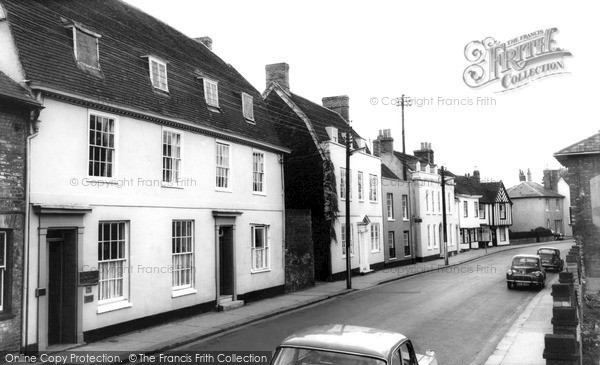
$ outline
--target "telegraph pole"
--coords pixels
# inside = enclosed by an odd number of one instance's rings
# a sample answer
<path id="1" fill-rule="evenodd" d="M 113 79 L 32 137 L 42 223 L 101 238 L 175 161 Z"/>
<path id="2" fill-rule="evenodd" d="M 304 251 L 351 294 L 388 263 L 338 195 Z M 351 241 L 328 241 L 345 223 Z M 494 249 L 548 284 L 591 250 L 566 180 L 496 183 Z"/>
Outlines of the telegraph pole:
<path id="1" fill-rule="evenodd" d="M 406 95 L 402 94 L 401 104 L 402 120 L 402 151 L 404 155 L 406 153 L 405 144 L 405 133 L 404 116 L 405 96 Z"/>
<path id="2" fill-rule="evenodd" d="M 444 257 L 444 265 L 448 266 L 449 262 L 448 256 L 447 237 L 446 211 L 446 202 L 445 185 L 446 187 L 445 178 L 445 173 L 446 171 L 443 165 L 440 169 L 441 177 L 442 204 L 442 213 L 443 235 Z"/>
<path id="3" fill-rule="evenodd" d="M 347 289 L 352 289 L 351 272 L 351 242 L 350 209 L 350 172 L 351 140 L 351 131 L 349 125 L 345 136 L 346 154 L 345 189 L 346 192 L 345 211 L 345 216 L 346 258 L 346 277 Z"/>

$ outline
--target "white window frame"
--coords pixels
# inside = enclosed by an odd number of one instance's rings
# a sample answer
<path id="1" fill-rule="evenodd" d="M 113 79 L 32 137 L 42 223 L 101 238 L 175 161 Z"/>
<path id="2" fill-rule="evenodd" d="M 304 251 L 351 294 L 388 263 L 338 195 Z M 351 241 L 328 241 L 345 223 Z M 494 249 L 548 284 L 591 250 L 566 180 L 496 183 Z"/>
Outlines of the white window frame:
<path id="1" fill-rule="evenodd" d="M 372 223 L 371 226 L 371 251 L 372 253 L 379 252 L 381 251 L 380 234 L 380 224 L 378 223 Z"/>
<path id="2" fill-rule="evenodd" d="M 442 192 L 438 191 L 438 205 L 437 203 L 438 207 L 438 213 L 442 214 L 442 208 L 441 204 L 442 200 L 441 197 L 441 193 Z"/>
<path id="3" fill-rule="evenodd" d="M 269 271 L 271 270 L 270 243 L 270 234 L 269 225 L 261 224 L 251 224 L 251 272 L 253 273 Z M 257 230 L 262 230 L 263 240 L 264 245 L 263 248 L 256 248 L 256 238 Z M 258 263 L 258 259 L 257 255 L 259 251 L 262 253 L 259 267 Z"/>
<path id="4" fill-rule="evenodd" d="M 504 203 L 500 203 L 499 206 L 499 215 L 500 219 L 505 220 L 506 218 L 506 207 Z"/>
<path id="5" fill-rule="evenodd" d="M 231 144 L 221 141 L 217 140 L 215 143 L 215 187 L 217 191 L 232 192 L 232 174 L 231 176 L 232 168 L 232 148 Z M 220 162 L 219 151 L 219 146 L 227 147 L 228 155 L 227 163 Z M 219 186 L 220 181 L 225 181 L 225 186 Z M 221 171 L 225 171 L 225 176 L 222 175 Z"/>
<path id="6" fill-rule="evenodd" d="M 219 108 L 219 103 L 218 82 L 208 78 L 203 78 L 203 86 L 206 104 L 210 107 Z M 214 85 L 214 98 L 211 90 Z"/>
<path id="7" fill-rule="evenodd" d="M 506 240 L 506 229 L 507 228 L 503 227 L 499 229 L 499 237 L 501 242 L 505 242 Z"/>
<path id="8" fill-rule="evenodd" d="M 346 185 L 346 168 L 342 167 L 340 167 L 340 198 L 341 200 L 345 200 L 347 198 Z"/>
<path id="9" fill-rule="evenodd" d="M 346 228 L 345 230 L 346 225 L 345 223 L 341 223 L 341 233 L 340 238 L 341 236 L 342 254 L 342 258 L 346 258 Z M 354 224 L 350 223 L 350 256 L 353 257 L 354 255 L 354 249 L 353 230 L 353 225 Z"/>
<path id="10" fill-rule="evenodd" d="M 171 251 L 172 269 L 171 286 L 173 292 L 187 289 L 194 288 L 195 282 L 195 221 L 186 219 L 176 219 L 171 221 Z M 180 261 L 187 256 L 189 259 L 189 267 L 182 266 Z M 180 229 L 181 235 L 176 235 L 176 225 L 181 225 Z M 184 233 L 183 227 L 187 227 Z M 189 232 L 187 228 L 190 228 Z M 186 243 L 188 247 L 186 248 Z M 185 276 L 187 272 L 187 277 Z"/>
<path id="11" fill-rule="evenodd" d="M 429 190 L 425 190 L 425 199 L 426 213 L 429 214 L 430 212 L 429 198 L 430 194 Z"/>
<path id="12" fill-rule="evenodd" d="M 358 178 L 358 197 L 359 201 L 364 201 L 364 188 L 363 173 L 362 171 L 358 171 L 357 180 Z"/>
<path id="13" fill-rule="evenodd" d="M 393 193 L 386 193 L 387 216 L 387 218 L 388 221 L 393 221 L 395 220 L 394 216 L 393 197 Z"/>
<path id="14" fill-rule="evenodd" d="M 266 176 L 267 178 L 266 171 L 266 153 L 262 151 L 258 150 L 252 150 L 252 172 L 253 170 L 252 185 L 253 193 L 260 195 L 266 195 Z M 262 172 L 257 170 L 256 169 L 257 165 L 255 159 L 257 155 L 262 155 Z M 261 181 L 256 181 L 257 177 L 261 177 Z M 261 190 L 257 190 L 257 186 L 261 186 Z"/>
<path id="15" fill-rule="evenodd" d="M 428 224 L 427 227 L 427 245 L 428 249 L 430 249 L 432 248 L 431 235 L 431 225 Z"/>
<path id="16" fill-rule="evenodd" d="M 93 179 L 104 180 L 109 180 L 117 178 L 118 141 L 119 133 L 118 129 L 119 121 L 118 116 L 113 115 L 92 110 L 88 110 L 87 123 L 86 130 L 87 134 L 86 138 L 88 145 L 87 172 L 87 176 Z M 112 148 L 100 145 L 92 144 L 90 140 L 91 129 L 90 124 L 92 116 L 101 118 L 105 118 L 113 121 L 113 144 Z M 112 153 L 112 169 L 110 173 L 111 176 L 97 176 L 90 173 L 90 162 L 95 163 L 92 159 L 92 148 L 106 149 Z M 98 161 L 98 163 L 107 163 L 104 161 Z"/>
<path id="17" fill-rule="evenodd" d="M 183 179 L 183 164 L 184 158 L 183 154 L 184 148 L 184 135 L 182 131 L 166 127 L 162 127 L 161 136 L 161 145 L 162 165 L 161 176 L 162 186 L 174 187 L 178 187 Z M 179 146 L 174 145 L 171 143 L 171 155 L 165 155 L 165 133 L 171 136 L 172 141 L 174 136 L 179 136 Z M 169 159 L 171 162 L 171 168 L 166 170 L 171 172 L 170 179 L 165 180 L 165 159 Z M 179 148 L 179 155 L 178 157 L 173 154 L 174 148 Z"/>
<path id="18" fill-rule="evenodd" d="M 109 245 L 109 253 L 112 253 L 112 245 L 116 242 L 118 248 L 118 243 L 122 241 L 123 245 L 123 250 L 118 249 L 118 253 L 122 253 L 122 257 L 111 258 L 97 257 L 99 273 L 98 294 L 98 307 L 117 302 L 127 302 L 129 298 L 129 272 L 127 264 L 129 257 L 130 238 L 129 233 L 129 221 L 98 221 L 98 246 L 103 245 Z M 105 298 L 103 291 L 104 285 L 108 285 L 108 281 L 120 281 L 122 282 L 122 293 L 119 295 L 109 295 Z M 106 224 L 111 225 L 118 225 L 117 235 L 122 230 L 123 235 L 122 239 L 119 237 L 112 237 L 112 231 L 109 225 L 109 235 L 108 240 L 103 234 L 103 229 Z M 115 276 L 111 276 L 103 277 L 103 271 L 102 266 L 109 266 L 107 275 L 121 274 L 121 277 Z M 97 250 L 104 253 L 104 249 Z M 115 267 L 121 265 L 120 270 Z M 109 286 L 106 291 L 111 291 Z M 114 266 L 111 270 L 111 264 Z"/>
<path id="19" fill-rule="evenodd" d="M 243 115 L 246 120 L 252 122 L 254 122 L 253 102 L 253 97 L 250 95 L 246 93 L 242 92 L 242 105 Z"/>
<path id="20" fill-rule="evenodd" d="M 437 235 L 438 231 L 436 223 L 435 225 L 434 223 L 432 228 L 433 238 L 433 248 L 437 248 L 438 246 L 438 239 Z"/>
<path id="21" fill-rule="evenodd" d="M 478 202 L 476 201 L 472 202 L 474 203 L 474 218 L 478 218 L 479 213 L 479 209 Z"/>
<path id="22" fill-rule="evenodd" d="M 0 313 L 5 310 L 4 299 L 4 293 L 7 287 L 6 279 L 7 261 L 8 259 L 7 254 L 8 252 L 7 247 L 8 243 L 7 238 L 7 233 L 4 231 L 0 231 L 0 259 L 1 257 L 0 264 Z"/>
<path id="23" fill-rule="evenodd" d="M 77 63 L 86 67 L 96 70 L 100 70 L 99 44 L 99 38 L 101 38 L 101 35 L 91 31 L 79 26 L 72 25 L 71 27 L 73 32 L 72 38 L 73 42 L 74 56 Z M 96 48 L 96 56 L 98 64 L 98 67 L 93 66 L 81 61 L 78 55 L 77 40 L 77 31 L 84 33 L 94 38 L 95 38 Z"/>
<path id="24" fill-rule="evenodd" d="M 433 189 L 431 192 L 431 207 L 430 211 L 433 215 L 434 214 L 436 213 L 435 206 L 435 192 Z"/>
<path id="25" fill-rule="evenodd" d="M 148 56 L 149 73 L 152 86 L 156 89 L 161 90 L 165 92 L 169 92 L 168 83 L 168 77 L 167 62 L 164 61 L 156 57 L 152 56 Z M 157 75 L 154 74 L 153 69 L 153 64 L 155 64 L 157 69 Z M 164 71 L 164 77 L 161 73 L 161 66 Z M 164 80 L 164 83 L 160 82 Z"/>
<path id="26" fill-rule="evenodd" d="M 396 260 L 397 258 L 397 252 L 395 244 L 395 231 L 388 231 L 388 255 L 390 260 Z M 390 250 L 392 248 L 393 248 L 394 254 L 394 256 L 392 256 Z"/>
<path id="27" fill-rule="evenodd" d="M 464 200 L 466 201 L 463 201 L 463 217 L 466 218 L 468 217 L 468 201 Z"/>
<path id="28" fill-rule="evenodd" d="M 479 203 L 479 215 L 480 219 L 484 219 L 486 218 L 485 209 L 485 204 Z"/>
<path id="29" fill-rule="evenodd" d="M 409 212 L 408 199 L 408 195 L 403 194 L 402 197 L 402 217 L 404 221 L 408 221 L 409 219 Z"/>
<path id="30" fill-rule="evenodd" d="M 405 257 L 410 257 L 412 253 L 412 250 L 410 246 L 410 232 L 408 231 L 403 231 L 403 252 Z M 406 247 L 410 248 L 409 249 L 409 253 L 407 255 L 406 252 Z"/>
<path id="31" fill-rule="evenodd" d="M 370 202 L 376 202 L 379 200 L 377 199 L 378 193 L 378 176 L 374 174 L 369 174 L 369 186 L 370 184 L 369 198 Z"/>

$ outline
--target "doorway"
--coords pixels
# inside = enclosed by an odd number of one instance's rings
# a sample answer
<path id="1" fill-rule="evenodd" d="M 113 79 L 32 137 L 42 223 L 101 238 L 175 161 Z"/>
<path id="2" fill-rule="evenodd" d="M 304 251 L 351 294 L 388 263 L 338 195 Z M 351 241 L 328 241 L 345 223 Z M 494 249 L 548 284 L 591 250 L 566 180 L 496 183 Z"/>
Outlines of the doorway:
<path id="1" fill-rule="evenodd" d="M 219 285 L 219 292 L 220 296 L 232 296 L 234 287 L 234 274 L 233 270 L 234 266 L 233 247 L 233 226 L 221 226 L 219 229 L 219 271 L 220 276 Z"/>
<path id="2" fill-rule="evenodd" d="M 76 231 L 72 229 L 49 229 L 46 240 L 48 244 L 48 345 L 72 343 L 77 343 L 77 260 Z"/>

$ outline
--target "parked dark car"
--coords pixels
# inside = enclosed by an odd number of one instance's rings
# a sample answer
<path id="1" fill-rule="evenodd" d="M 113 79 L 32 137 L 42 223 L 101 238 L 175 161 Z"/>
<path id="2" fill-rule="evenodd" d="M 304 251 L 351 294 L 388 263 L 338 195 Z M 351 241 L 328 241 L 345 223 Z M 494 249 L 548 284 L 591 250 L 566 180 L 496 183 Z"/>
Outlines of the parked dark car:
<path id="1" fill-rule="evenodd" d="M 546 274 L 542 265 L 541 258 L 537 255 L 514 255 L 511 265 L 511 267 L 506 274 L 507 286 L 510 290 L 518 284 L 534 285 L 541 289 L 545 286 Z"/>
<path id="2" fill-rule="evenodd" d="M 308 364 L 315 365 L 387 365 L 438 365 L 433 350 L 428 350 L 425 355 L 415 354 L 411 341 L 402 334 L 372 328 L 337 324 L 307 328 L 285 339 L 277 348 L 270 365 L 304 365 Z"/>
<path id="3" fill-rule="evenodd" d="M 538 249 L 537 254 L 541 258 L 542 266 L 546 269 L 552 269 L 558 272 L 562 271 L 564 267 L 564 261 L 560 255 L 560 250 L 552 247 L 542 247 Z"/>
<path id="4" fill-rule="evenodd" d="M 564 239 L 564 235 L 563 233 L 552 230 L 553 231 L 551 231 L 555 240 L 562 240 Z"/>

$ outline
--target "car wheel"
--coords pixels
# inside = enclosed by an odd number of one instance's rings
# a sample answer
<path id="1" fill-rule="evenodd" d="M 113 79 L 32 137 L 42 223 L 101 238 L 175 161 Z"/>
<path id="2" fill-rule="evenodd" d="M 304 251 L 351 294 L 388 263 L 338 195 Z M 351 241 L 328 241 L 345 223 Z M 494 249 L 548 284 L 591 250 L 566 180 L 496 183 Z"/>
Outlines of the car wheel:
<path id="1" fill-rule="evenodd" d="M 507 287 L 508 289 L 512 289 L 513 287 L 513 283 L 512 283 L 508 281 L 507 282 Z"/>
<path id="2" fill-rule="evenodd" d="M 542 290 L 545 286 L 545 281 L 542 281 L 539 285 L 539 289 Z"/>

